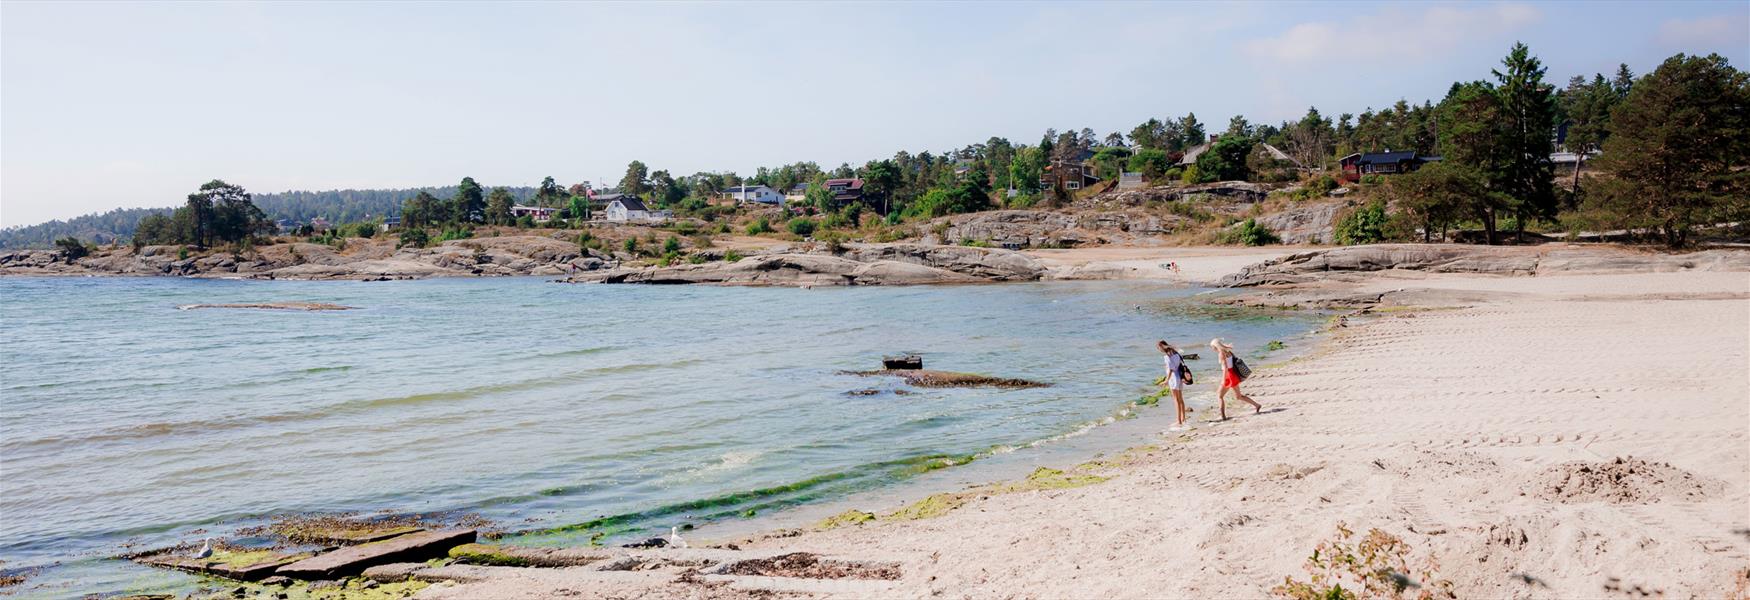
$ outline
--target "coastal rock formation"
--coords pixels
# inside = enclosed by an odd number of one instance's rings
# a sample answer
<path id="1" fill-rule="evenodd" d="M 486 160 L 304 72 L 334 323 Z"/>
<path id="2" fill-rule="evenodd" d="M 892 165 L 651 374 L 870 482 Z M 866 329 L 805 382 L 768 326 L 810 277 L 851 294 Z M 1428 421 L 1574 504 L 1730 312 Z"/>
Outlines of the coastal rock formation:
<path id="1" fill-rule="evenodd" d="M 1556 272 L 1591 273 L 1622 272 L 1670 272 L 1688 270 L 1750 270 L 1750 251 L 1714 250 L 1685 254 L 1659 254 L 1620 248 L 1549 247 L 1545 246 L 1519 247 L 1419 244 L 1383 244 L 1346 247 L 1295 254 L 1249 266 L 1220 280 L 1218 286 L 1231 287 L 1302 283 L 1331 272 L 1359 272 L 1395 269 L 1447 273 L 1475 273 L 1505 275 L 1525 275 Z"/>
<path id="2" fill-rule="evenodd" d="M 0 253 L 0 275 L 142 275 L 316 280 L 321 279 L 406 279 L 445 276 L 559 275 L 576 270 L 595 270 L 605 265 L 604 257 L 589 255 L 575 243 L 549 237 L 528 235 L 452 240 L 427 248 L 397 248 L 388 240 L 351 238 L 338 247 L 304 242 L 276 244 L 243 251 L 205 251 L 182 246 L 121 247 L 97 251 L 90 256 L 69 263 L 55 250 L 28 250 Z"/>
<path id="3" fill-rule="evenodd" d="M 641 268 L 629 268 L 587 273 L 571 278 L 577 282 L 669 284 L 774 285 L 801 286 L 880 285 L 914 285 L 1038 280 L 1045 270 L 1035 259 L 1015 252 L 997 249 L 915 244 L 852 244 L 836 255 L 824 250 L 802 251 L 793 249 L 745 258 L 733 263 L 710 263 Z"/>
<path id="4" fill-rule="evenodd" d="M 1328 243 L 1333 240 L 1333 225 L 1337 214 L 1346 204 L 1341 201 L 1325 201 L 1298 204 L 1286 210 L 1256 217 L 1256 222 L 1278 236 L 1284 244 L 1315 244 Z"/>
<path id="5" fill-rule="evenodd" d="M 959 244 L 965 242 L 982 242 L 1000 246 L 1062 248 L 1108 243 L 1116 240 L 1133 241 L 1137 238 L 1167 233 L 1187 221 L 1178 215 L 1160 215 L 1137 211 L 1100 211 L 1076 213 L 1040 210 L 1000 210 L 944 217 L 934 223 L 948 225 L 937 240 L 946 244 Z"/>
<path id="6" fill-rule="evenodd" d="M 893 261 L 863 262 L 835 256 L 807 254 L 773 254 L 746 258 L 734 263 L 712 263 L 680 265 L 667 267 L 619 269 L 575 277 L 574 281 L 610 283 L 689 284 L 828 286 L 845 285 L 908 285 L 977 282 L 981 279 L 946 270 L 905 262 Z"/>

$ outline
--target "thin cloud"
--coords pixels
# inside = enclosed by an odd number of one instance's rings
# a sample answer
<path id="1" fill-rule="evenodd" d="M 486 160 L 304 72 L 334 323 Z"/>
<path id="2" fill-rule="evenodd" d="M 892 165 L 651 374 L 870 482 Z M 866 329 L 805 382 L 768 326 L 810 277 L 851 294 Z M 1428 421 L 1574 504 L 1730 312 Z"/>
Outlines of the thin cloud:
<path id="1" fill-rule="evenodd" d="M 1416 11 L 1388 8 L 1378 13 L 1331 21 L 1301 23 L 1292 26 L 1280 35 L 1252 40 L 1241 45 L 1245 52 L 1258 58 L 1289 63 L 1332 61 L 1357 51 L 1389 50 L 1394 59 L 1422 60 L 1438 57 L 1464 44 L 1502 36 L 1538 21 L 1542 15 L 1536 8 L 1525 4 L 1505 3 L 1475 8 L 1438 6 Z"/>
<path id="2" fill-rule="evenodd" d="M 1712 49 L 1741 48 L 1750 43 L 1750 25 L 1741 16 L 1729 15 L 1716 15 L 1691 19 L 1673 18 L 1661 24 L 1655 38 L 1661 45 L 1698 49 L 1705 48 Z"/>

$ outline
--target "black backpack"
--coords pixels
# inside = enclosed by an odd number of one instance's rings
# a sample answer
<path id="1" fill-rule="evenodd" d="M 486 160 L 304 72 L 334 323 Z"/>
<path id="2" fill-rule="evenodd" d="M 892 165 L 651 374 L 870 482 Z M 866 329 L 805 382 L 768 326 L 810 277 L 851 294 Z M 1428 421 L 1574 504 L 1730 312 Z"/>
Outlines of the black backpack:
<path id="1" fill-rule="evenodd" d="M 1192 385 L 1194 382 L 1193 376 L 1191 371 L 1185 363 L 1181 355 L 1181 364 L 1179 370 L 1179 375 L 1182 385 Z"/>
<path id="2" fill-rule="evenodd" d="M 1251 370 L 1239 356 L 1235 355 L 1232 357 L 1233 363 L 1233 370 L 1237 377 L 1242 380 L 1250 377 Z"/>

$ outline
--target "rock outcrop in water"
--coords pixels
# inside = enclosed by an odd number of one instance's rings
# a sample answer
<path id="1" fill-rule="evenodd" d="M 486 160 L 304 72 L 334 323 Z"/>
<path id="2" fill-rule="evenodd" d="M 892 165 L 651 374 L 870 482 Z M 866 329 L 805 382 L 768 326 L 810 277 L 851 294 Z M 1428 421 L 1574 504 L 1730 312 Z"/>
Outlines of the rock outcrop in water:
<path id="1" fill-rule="evenodd" d="M 1046 270 L 1037 260 L 1017 252 L 997 249 L 916 244 L 850 244 L 838 255 L 822 249 L 810 251 L 797 250 L 749 257 L 733 263 L 707 263 L 659 267 L 618 269 L 580 274 L 571 281 L 610 283 L 819 286 L 944 284 L 1039 280 Z"/>
<path id="2" fill-rule="evenodd" d="M 583 251 L 576 243 L 543 236 L 522 235 L 447 241 L 427 248 L 397 248 L 387 240 L 350 238 L 341 250 L 327 245 L 299 242 L 264 246 L 252 251 L 194 253 L 182 246 L 121 247 L 97 251 L 90 256 L 69 262 L 52 250 L 28 250 L 0 253 L 0 275 L 111 275 L 223 277 L 312 280 L 335 279 L 373 280 L 460 276 L 558 275 L 601 268 L 610 257 Z"/>

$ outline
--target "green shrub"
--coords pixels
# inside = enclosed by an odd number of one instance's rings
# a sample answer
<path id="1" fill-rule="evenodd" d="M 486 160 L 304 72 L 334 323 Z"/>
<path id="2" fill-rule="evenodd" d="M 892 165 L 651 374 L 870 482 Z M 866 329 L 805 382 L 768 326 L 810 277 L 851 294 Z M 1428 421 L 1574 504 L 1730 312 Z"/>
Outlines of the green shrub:
<path id="1" fill-rule="evenodd" d="M 639 247 L 638 240 L 634 237 L 625 239 L 622 245 L 624 251 L 635 256 L 639 254 Z"/>
<path id="2" fill-rule="evenodd" d="M 408 247 L 423 248 L 429 244 L 429 238 L 427 232 L 422 228 L 418 227 L 414 227 L 403 230 L 399 237 L 397 247 Z"/>
<path id="3" fill-rule="evenodd" d="M 690 236 L 698 232 L 698 227 L 693 223 L 689 221 L 678 221 L 673 225 L 673 230 L 678 234 L 684 236 Z"/>
<path id="4" fill-rule="evenodd" d="M 723 257 L 723 261 L 732 263 L 740 261 L 745 257 L 735 250 L 729 250 L 724 253 Z"/>
<path id="5" fill-rule="evenodd" d="M 786 226 L 787 230 L 796 235 L 805 237 L 809 236 L 813 233 L 817 226 L 816 222 L 805 217 L 798 217 L 790 219 Z"/>
<path id="6" fill-rule="evenodd" d="M 987 240 L 976 240 L 969 238 L 961 239 L 961 243 L 960 245 L 968 247 L 990 248 L 994 246 Z"/>
<path id="7" fill-rule="evenodd" d="M 816 240 L 824 243 L 829 252 L 836 255 L 842 253 L 845 248 L 844 244 L 848 241 L 848 236 L 843 233 L 834 231 L 826 231 L 816 237 Z"/>
<path id="8" fill-rule="evenodd" d="M 897 210 L 886 215 L 884 222 L 889 226 L 896 226 L 902 222 L 902 215 Z"/>
<path id="9" fill-rule="evenodd" d="M 665 255 L 678 253 L 682 248 L 682 244 L 678 237 L 670 236 L 665 241 L 663 245 L 663 252 Z"/>
<path id="10" fill-rule="evenodd" d="M 378 229 L 376 223 L 372 222 L 362 222 L 354 225 L 354 235 L 363 238 L 373 238 Z"/>
<path id="11" fill-rule="evenodd" d="M 1179 178 L 1182 183 L 1187 184 L 1195 184 L 1201 182 L 1201 177 L 1197 166 L 1194 164 L 1187 167 L 1182 170 Z"/>
<path id="12" fill-rule="evenodd" d="M 470 228 L 458 226 L 459 227 L 446 228 L 435 241 L 440 242 L 453 240 L 468 239 L 473 237 L 473 232 Z"/>
<path id="13" fill-rule="evenodd" d="M 1013 209 L 1023 209 L 1031 207 L 1038 203 L 1040 199 L 1038 195 L 1029 193 L 1022 193 L 1013 198 L 1009 198 L 1006 204 L 1007 207 Z"/>
<path id="14" fill-rule="evenodd" d="M 1224 244 L 1234 244 L 1250 246 L 1258 246 L 1279 243 L 1280 239 L 1266 227 L 1258 224 L 1255 219 L 1248 219 L 1235 227 L 1230 228 L 1222 232 L 1217 241 Z"/>
<path id="15" fill-rule="evenodd" d="M 687 256 L 687 262 L 690 264 L 701 264 L 707 261 L 707 257 L 704 254 L 698 253 Z"/>
<path id="16" fill-rule="evenodd" d="M 1385 178 L 1381 175 L 1377 174 L 1369 174 L 1361 177 L 1360 179 L 1360 183 L 1371 185 L 1383 184 L 1385 182 Z"/>
<path id="17" fill-rule="evenodd" d="M 1182 180 L 1184 173 L 1184 169 L 1180 167 L 1175 166 L 1168 169 L 1162 174 L 1162 179 L 1167 181 L 1176 180 Z"/>
<path id="18" fill-rule="evenodd" d="M 185 247 L 183 247 L 178 249 L 178 260 L 186 260 L 189 255 L 188 249 Z"/>
<path id="19" fill-rule="evenodd" d="M 759 217 L 747 226 L 747 234 L 751 236 L 769 233 L 773 231 L 766 217 Z"/>
<path id="20" fill-rule="evenodd" d="M 54 243 L 69 264 L 78 259 L 89 255 L 90 251 L 88 247 L 81 241 L 71 236 L 56 239 Z"/>
<path id="21" fill-rule="evenodd" d="M 533 228 L 535 224 L 531 215 L 521 215 L 516 221 L 516 226 L 519 228 L 526 229 Z"/>
<path id="22" fill-rule="evenodd" d="M 1343 245 L 1351 245 L 1376 243 L 1384 240 L 1387 223 L 1385 202 L 1376 200 L 1345 215 L 1336 225 L 1334 235 L 1336 243 Z"/>

